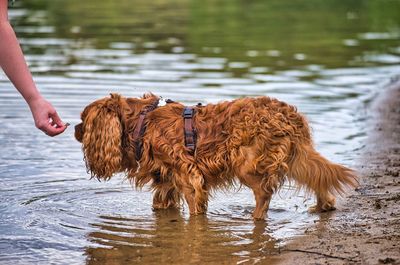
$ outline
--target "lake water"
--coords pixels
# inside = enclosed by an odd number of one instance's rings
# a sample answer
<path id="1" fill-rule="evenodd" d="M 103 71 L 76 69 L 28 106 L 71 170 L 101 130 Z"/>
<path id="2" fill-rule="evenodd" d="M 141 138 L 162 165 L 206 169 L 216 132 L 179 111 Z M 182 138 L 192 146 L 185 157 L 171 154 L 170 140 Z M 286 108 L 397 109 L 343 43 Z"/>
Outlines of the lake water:
<path id="1" fill-rule="evenodd" d="M 368 104 L 400 70 L 400 1 L 332 1 L 303 0 L 293 1 L 191 1 L 183 0 L 161 1 L 118 0 L 114 1 L 41 0 L 37 1 L 16 1 L 9 14 L 39 88 L 45 97 L 52 102 L 65 122 L 77 125 L 80 113 L 87 104 L 112 92 L 137 97 L 148 91 L 186 104 L 211 103 L 246 96 L 268 95 L 294 104 L 309 118 L 318 150 L 331 160 L 353 167 L 365 144 Z M 151 194 L 147 189 L 136 191 L 120 175 L 105 183 L 89 180 L 79 143 L 74 140 L 72 127 L 56 138 L 47 137 L 34 127 L 28 107 L 3 74 L 0 73 L 0 264 L 201 264 L 252 264 L 272 262 L 282 246 L 318 222 L 325 220 L 327 216 L 307 214 L 307 208 L 315 201 L 285 187 L 273 198 L 266 222 L 254 222 L 251 218 L 254 202 L 252 193 L 246 188 L 216 193 L 210 201 L 207 216 L 189 217 L 187 206 L 178 211 L 152 212 L 151 207 Z"/>

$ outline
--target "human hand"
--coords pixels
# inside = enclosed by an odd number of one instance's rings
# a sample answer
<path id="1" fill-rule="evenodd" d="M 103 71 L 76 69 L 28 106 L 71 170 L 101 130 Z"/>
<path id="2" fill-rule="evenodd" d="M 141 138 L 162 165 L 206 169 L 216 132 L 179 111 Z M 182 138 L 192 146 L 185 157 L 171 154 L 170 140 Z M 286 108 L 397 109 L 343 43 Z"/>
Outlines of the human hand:
<path id="1" fill-rule="evenodd" d="M 35 122 L 35 126 L 49 136 L 53 137 L 64 132 L 68 125 L 62 122 L 55 109 L 49 102 L 42 98 L 38 99 L 32 100 L 28 102 L 30 108 Z"/>

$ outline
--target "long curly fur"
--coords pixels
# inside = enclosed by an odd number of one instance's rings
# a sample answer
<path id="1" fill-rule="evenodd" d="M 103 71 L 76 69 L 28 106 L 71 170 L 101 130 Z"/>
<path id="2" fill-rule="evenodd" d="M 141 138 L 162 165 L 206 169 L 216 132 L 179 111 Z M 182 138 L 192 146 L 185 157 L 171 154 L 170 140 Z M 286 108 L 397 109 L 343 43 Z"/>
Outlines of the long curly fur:
<path id="1" fill-rule="evenodd" d="M 182 117 L 183 105 L 175 102 L 158 108 L 148 113 L 145 121 L 146 129 L 143 139 L 143 152 L 140 161 L 135 160 L 135 145 L 132 136 L 141 110 L 160 99 L 152 94 L 147 94 L 140 98 L 125 98 L 117 94 L 111 94 L 111 97 L 100 99 L 87 106 L 81 115 L 82 122 L 75 127 L 75 138 L 82 143 L 85 161 L 89 173 L 100 180 L 108 180 L 114 173 L 125 172 L 129 180 L 139 188 L 150 182 L 153 192 L 153 209 L 162 209 L 179 206 L 182 195 L 186 201 L 191 214 L 202 214 L 207 210 L 208 196 L 213 189 L 230 187 L 236 180 L 252 189 L 256 200 L 256 206 L 252 216 L 256 219 L 263 219 L 268 208 L 272 194 L 277 191 L 286 178 L 297 183 L 301 187 L 316 194 L 317 202 L 311 211 L 326 211 L 335 209 L 335 193 L 343 193 L 346 186 L 356 187 L 357 179 L 353 171 L 343 166 L 329 162 L 314 149 L 309 127 L 305 117 L 298 112 L 294 106 L 269 97 L 245 98 L 197 107 L 193 122 L 198 134 L 195 154 L 191 155 L 184 143 L 184 122 Z"/>

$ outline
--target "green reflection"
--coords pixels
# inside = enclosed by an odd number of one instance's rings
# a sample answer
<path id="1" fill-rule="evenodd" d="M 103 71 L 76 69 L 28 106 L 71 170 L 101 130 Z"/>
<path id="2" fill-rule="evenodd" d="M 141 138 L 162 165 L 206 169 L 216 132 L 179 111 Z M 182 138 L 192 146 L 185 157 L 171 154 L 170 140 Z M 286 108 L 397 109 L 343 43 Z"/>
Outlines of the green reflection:
<path id="1" fill-rule="evenodd" d="M 207 0 L 193 2 L 191 10 L 190 47 L 199 52 L 204 46 L 221 47 L 223 56 L 235 60 L 246 60 L 244 57 L 247 51 L 254 51 L 250 54 L 256 55 L 251 61 L 261 65 L 280 64 L 284 66 L 288 64 L 303 64 L 302 59 L 308 64 L 321 64 L 331 67 L 337 67 L 345 65 L 357 54 L 364 50 L 374 50 L 385 51 L 390 45 L 395 45 L 398 39 L 375 42 L 366 42 L 361 39 L 356 47 L 349 47 L 345 45 L 344 40 L 358 38 L 359 33 L 374 31 L 399 33 L 400 11 L 400 1 L 322 1 L 318 0 L 304 1 L 281 1 L 277 0 L 267 1 L 223 1 Z M 267 52 L 270 50 L 277 50 L 281 53 Z M 263 56 L 266 50 L 267 54 L 280 56 Z"/>
<path id="2" fill-rule="evenodd" d="M 231 61 L 245 61 L 257 66 L 266 66 L 279 69 L 303 65 L 316 64 L 331 68 L 366 65 L 362 59 L 353 60 L 365 52 L 382 53 L 390 53 L 398 44 L 400 33 L 400 1 L 360 0 L 337 1 L 333 0 L 299 0 L 291 1 L 269 0 L 234 0 L 230 1 L 212 0 L 191 1 L 185 0 L 156 0 L 152 1 L 134 0 L 106 0 L 102 1 L 92 0 L 69 0 L 49 1 L 20 1 L 29 10 L 39 10 L 44 9 L 48 11 L 46 23 L 55 26 L 55 38 L 90 39 L 97 48 L 107 48 L 111 42 L 126 42 L 135 43 L 136 52 L 142 52 L 151 49 L 167 52 L 176 51 L 175 46 L 184 47 L 184 52 L 192 52 L 200 55 L 224 57 Z M 387 32 L 389 37 L 376 39 L 364 38 L 361 34 L 369 32 Z"/>

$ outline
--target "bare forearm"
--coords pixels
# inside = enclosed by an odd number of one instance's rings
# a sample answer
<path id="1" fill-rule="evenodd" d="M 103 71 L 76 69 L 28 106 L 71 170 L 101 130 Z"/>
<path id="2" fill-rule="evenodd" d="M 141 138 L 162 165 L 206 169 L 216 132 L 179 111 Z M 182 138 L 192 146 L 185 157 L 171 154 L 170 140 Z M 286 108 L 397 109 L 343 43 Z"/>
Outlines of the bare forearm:
<path id="1" fill-rule="evenodd" d="M 4 71 L 10 80 L 28 103 L 34 119 L 36 127 L 38 128 L 48 135 L 53 136 L 60 134 L 67 128 L 67 125 L 63 123 L 54 107 L 46 100 L 42 97 L 35 84 L 26 62 L 22 51 L 13 29 L 8 20 L 8 0 L 0 0 L 0 66 Z"/>
<path id="2" fill-rule="evenodd" d="M 21 94 L 29 105 L 32 102 L 41 98 L 40 94 L 36 87 L 31 74 L 28 68 L 18 41 L 14 32 L 11 26 L 8 21 L 0 21 L 0 65 L 3 70 L 10 80 Z"/>

